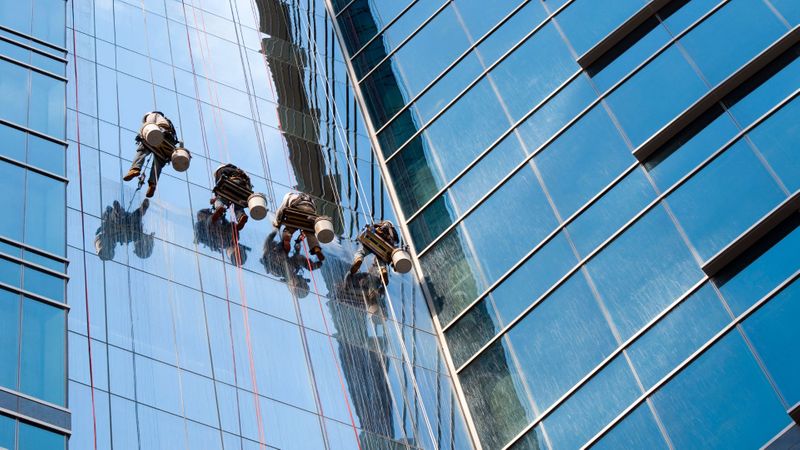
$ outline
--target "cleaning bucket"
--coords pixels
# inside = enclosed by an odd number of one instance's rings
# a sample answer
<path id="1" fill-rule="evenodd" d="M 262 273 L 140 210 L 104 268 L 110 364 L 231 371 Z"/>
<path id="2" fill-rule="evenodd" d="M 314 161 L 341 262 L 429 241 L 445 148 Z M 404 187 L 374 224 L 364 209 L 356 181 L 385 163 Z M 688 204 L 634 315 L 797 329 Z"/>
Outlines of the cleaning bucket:
<path id="1" fill-rule="evenodd" d="M 248 205 L 250 216 L 251 217 L 256 220 L 262 220 L 267 214 L 267 202 L 264 194 L 260 193 L 254 193 L 248 197 Z"/>
<path id="2" fill-rule="evenodd" d="M 332 221 L 326 217 L 319 217 L 315 222 L 314 226 L 316 235 L 319 242 L 325 244 L 333 241 L 335 235 Z"/>
<path id="3" fill-rule="evenodd" d="M 405 250 L 399 248 L 392 251 L 392 264 L 395 271 L 402 274 L 407 273 L 412 269 L 412 264 L 410 256 Z"/>
<path id="4" fill-rule="evenodd" d="M 181 172 L 185 172 L 189 168 L 191 156 L 189 152 L 184 148 L 180 147 L 176 147 L 172 154 L 171 161 L 173 167 L 176 171 Z"/>

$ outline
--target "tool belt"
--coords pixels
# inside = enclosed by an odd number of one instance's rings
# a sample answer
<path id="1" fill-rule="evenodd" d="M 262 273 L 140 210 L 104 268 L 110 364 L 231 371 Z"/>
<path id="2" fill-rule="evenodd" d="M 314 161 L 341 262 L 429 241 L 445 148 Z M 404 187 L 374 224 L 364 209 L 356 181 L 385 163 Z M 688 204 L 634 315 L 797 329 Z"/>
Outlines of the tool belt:
<path id="1" fill-rule="evenodd" d="M 388 264 L 392 262 L 392 254 L 395 249 L 396 248 L 376 233 L 371 228 L 367 228 L 358 235 L 357 240 L 385 263 Z"/>
<path id="2" fill-rule="evenodd" d="M 246 187 L 241 184 L 234 181 L 234 177 L 222 176 L 212 191 L 217 197 L 244 208 L 248 208 L 248 199 L 253 193 L 252 189 Z"/>

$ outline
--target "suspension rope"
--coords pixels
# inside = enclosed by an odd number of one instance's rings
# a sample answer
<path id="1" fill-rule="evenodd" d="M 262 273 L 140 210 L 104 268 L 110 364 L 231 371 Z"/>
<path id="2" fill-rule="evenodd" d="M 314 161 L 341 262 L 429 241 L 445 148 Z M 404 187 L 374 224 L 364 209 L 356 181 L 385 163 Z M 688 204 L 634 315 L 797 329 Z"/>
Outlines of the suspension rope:
<path id="1" fill-rule="evenodd" d="M 237 271 L 241 298 L 246 340 L 250 369 L 253 396 L 257 422 L 259 446 L 265 450 L 266 446 L 262 417 L 254 359 L 250 334 L 249 316 L 246 296 L 241 275 Z M 212 112 L 218 130 L 217 135 L 218 141 L 222 136 L 222 147 L 228 155 L 227 139 L 223 122 L 219 118 L 216 109 L 219 103 L 218 97 L 211 92 L 211 79 L 208 79 L 207 85 L 209 89 Z M 187 41 L 189 42 L 190 58 L 191 59 L 197 99 L 199 104 L 199 90 L 197 86 L 197 82 L 188 23 L 187 26 Z M 226 300 L 228 304 L 229 320 L 231 322 L 230 307 L 230 298 L 227 284 L 227 272 L 224 253 L 222 253 L 222 260 L 224 275 L 226 282 Z M 203 38 L 198 35 L 198 40 L 200 44 L 201 60 L 206 73 L 208 73 L 208 66 L 205 60 L 206 58 L 202 48 Z M 210 168 L 210 155 L 206 144 L 204 148 L 210 180 L 213 186 L 213 174 Z M 193 15 L 196 23 L 200 23 L 203 28 L 206 43 L 208 47 L 207 33 L 204 26 L 204 19 L 198 22 L 196 9 L 192 3 Z M 234 234 L 234 245 L 238 254 L 238 240 Z M 186 3 L 182 0 L 183 11 L 186 17 Z M 231 344 L 233 349 L 232 322 L 230 323 L 231 331 Z M 242 262 L 239 254 L 237 266 Z M 197 34 L 200 35 L 200 30 L 196 29 Z M 235 365 L 235 353 L 233 353 L 234 363 Z"/>
<path id="2" fill-rule="evenodd" d="M 79 195 L 79 200 L 81 223 L 82 248 L 81 250 L 83 266 L 84 301 L 86 320 L 86 327 L 88 354 L 92 420 L 93 442 L 93 449 L 97 450 L 97 426 L 95 392 L 93 369 L 93 360 L 90 313 L 88 282 L 88 271 L 86 253 L 86 239 L 84 211 L 84 201 L 82 171 L 81 144 L 79 101 L 79 87 L 77 49 L 77 35 L 75 21 L 75 2 L 71 2 L 72 26 L 72 47 L 75 102 L 76 137 Z"/>
<path id="3" fill-rule="evenodd" d="M 403 335 L 398 325 L 397 316 L 391 301 L 385 302 L 388 307 L 398 338 L 399 343 L 403 357 L 403 362 L 407 366 L 413 389 L 422 403 L 422 396 L 413 369 L 410 356 L 403 339 Z M 361 202 L 367 209 L 369 204 L 365 200 L 367 197 L 358 173 L 351 159 L 350 147 L 346 138 L 342 135 L 341 124 L 334 126 L 336 131 L 336 135 L 343 146 L 347 150 L 345 153 L 345 159 L 352 170 L 356 181 L 357 195 L 361 198 Z M 338 115 L 337 106 L 325 89 L 324 91 L 326 98 L 334 113 L 331 118 L 335 125 L 338 121 Z M 432 427 L 427 412 L 422 407 L 422 415 L 426 425 L 429 434 L 434 445 L 436 441 Z M 369 215 L 362 209 L 362 213 L 367 223 L 374 224 L 371 210 Z M 388 292 L 387 282 L 383 282 L 383 277 L 380 278 L 386 292 Z M 308 37 L 314 42 L 314 47 L 318 46 L 312 35 Z M 385 266 L 385 264 L 376 260 L 379 266 Z M 315 57 L 319 58 L 318 52 L 310 52 L 314 53 Z M 319 75 L 325 78 L 325 75 L 321 74 Z M 387 266 L 385 270 L 390 270 Z"/>

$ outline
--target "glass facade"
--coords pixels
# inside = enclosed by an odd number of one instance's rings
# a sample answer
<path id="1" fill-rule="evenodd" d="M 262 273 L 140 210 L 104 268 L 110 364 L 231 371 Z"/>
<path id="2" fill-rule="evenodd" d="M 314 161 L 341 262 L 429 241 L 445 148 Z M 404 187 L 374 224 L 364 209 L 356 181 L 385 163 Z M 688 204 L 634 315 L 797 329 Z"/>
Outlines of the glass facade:
<path id="1" fill-rule="evenodd" d="M 0 448 L 25 450 L 78 449 L 465 449 L 474 447 L 419 279 L 391 272 L 387 284 L 369 257 L 359 273 L 347 276 L 361 229 L 371 221 L 396 219 L 328 12 L 322 2 L 310 0 L 24 0 L 0 4 L 0 137 L 0 182 L 10 206 L 0 225 Z M 192 156 L 190 169 L 182 174 L 166 166 L 153 199 L 145 199 L 145 189 L 122 179 L 133 157 L 142 114 L 157 109 L 170 118 Z M 209 219 L 213 168 L 230 161 L 245 170 L 267 199 L 270 215 L 234 234 L 230 217 L 212 225 Z M 337 238 L 323 247 L 326 259 L 321 263 L 302 242 L 285 254 L 270 223 L 283 195 L 294 190 L 314 196 L 318 213 L 332 217 Z M 402 11 L 403 4 L 385 8 L 387 17 Z"/>
<path id="2" fill-rule="evenodd" d="M 332 14 L 376 154 L 435 315 L 434 329 L 443 335 L 471 431 L 483 449 L 656 448 L 760 448 L 794 424 L 788 412 L 800 402 L 796 352 L 798 304 L 793 294 L 800 267 L 795 248 L 799 180 L 800 2 L 774 0 L 539 0 L 382 2 L 375 0 L 328 0 L 326 4 Z"/>

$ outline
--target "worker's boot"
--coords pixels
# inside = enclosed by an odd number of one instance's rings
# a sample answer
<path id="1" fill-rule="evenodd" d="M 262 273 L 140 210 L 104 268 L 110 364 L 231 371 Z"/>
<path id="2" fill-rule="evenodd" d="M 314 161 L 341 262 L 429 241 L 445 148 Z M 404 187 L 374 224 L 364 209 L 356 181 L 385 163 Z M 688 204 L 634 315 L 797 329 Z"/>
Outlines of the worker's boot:
<path id="1" fill-rule="evenodd" d="M 126 174 L 123 178 L 124 181 L 129 181 L 136 177 L 140 175 L 140 169 L 136 168 L 131 168 Z"/>
<path id="2" fill-rule="evenodd" d="M 363 257 L 356 257 L 353 262 L 350 269 L 350 274 L 354 274 L 358 272 L 361 266 L 363 261 Z"/>
<path id="3" fill-rule="evenodd" d="M 245 214 L 243 214 L 238 218 L 237 223 L 237 231 L 241 231 L 245 225 L 249 217 Z"/>
<path id="4" fill-rule="evenodd" d="M 311 253 L 316 256 L 319 262 L 323 262 L 325 258 L 320 247 L 319 246 L 315 246 L 315 247 L 311 249 Z"/>
<path id="5" fill-rule="evenodd" d="M 155 193 L 156 189 L 156 184 L 149 184 L 148 187 L 148 189 L 146 193 L 146 197 L 149 198 L 153 197 Z"/>

